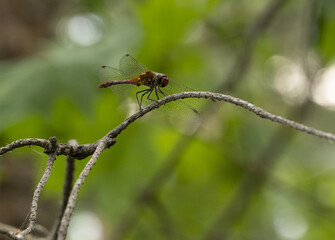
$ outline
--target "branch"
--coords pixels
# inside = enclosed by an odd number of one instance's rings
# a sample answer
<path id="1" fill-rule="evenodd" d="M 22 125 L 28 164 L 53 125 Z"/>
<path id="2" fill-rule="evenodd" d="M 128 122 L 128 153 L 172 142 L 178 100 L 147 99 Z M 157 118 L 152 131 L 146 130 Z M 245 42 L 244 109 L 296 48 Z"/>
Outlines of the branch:
<path id="1" fill-rule="evenodd" d="M 106 149 L 108 147 L 110 140 L 109 138 L 105 136 L 105 137 L 100 140 L 98 145 L 92 157 L 89 162 L 88 162 L 75 183 L 68 200 L 68 203 L 65 209 L 58 232 L 58 240 L 62 240 L 66 238 L 67 232 L 67 231 L 72 213 L 75 206 L 75 202 L 80 188 L 83 184 L 88 175 L 92 168 L 95 164 L 99 157 L 102 151 Z"/>
<path id="2" fill-rule="evenodd" d="M 73 184 L 75 167 L 75 158 L 71 157 L 72 156 L 67 156 L 66 159 L 66 167 L 65 180 L 63 186 L 63 197 L 61 205 L 59 212 L 59 216 L 56 220 L 54 224 L 53 228 L 50 234 L 50 240 L 56 240 L 58 235 L 57 234 L 66 208 Z M 70 140 L 68 144 L 74 146 L 78 146 L 78 142 L 75 140 Z"/>
<path id="3" fill-rule="evenodd" d="M 117 127 L 108 133 L 107 137 L 112 137 L 114 138 L 118 135 L 125 129 L 133 122 L 140 117 L 156 108 L 158 108 L 167 103 L 173 101 L 180 99 L 191 98 L 202 98 L 214 100 L 227 102 L 246 109 L 262 118 L 266 119 L 285 125 L 302 132 L 313 135 L 317 137 L 326 139 L 332 142 L 335 142 L 335 135 L 313 128 L 307 126 L 285 118 L 272 114 L 253 104 L 241 99 L 227 95 L 222 94 L 218 93 L 206 92 L 195 92 L 185 92 L 169 95 L 158 101 L 152 104 L 137 112 L 128 118 Z"/>
<path id="4" fill-rule="evenodd" d="M 65 144 L 61 143 L 57 145 L 56 155 L 63 155 L 72 157 L 77 159 L 80 160 L 92 155 L 97 147 L 99 142 L 98 140 L 97 142 L 90 144 L 77 145 Z M 25 146 L 39 146 L 43 148 L 44 148 L 44 153 L 49 154 L 51 153 L 52 145 L 48 140 L 43 139 L 29 138 L 25 138 L 27 139 L 23 139 L 17 140 L 5 146 L 0 148 L 0 155 L 2 155 L 17 148 L 19 148 Z M 115 141 L 109 141 L 108 148 L 115 144 Z"/>
<path id="5" fill-rule="evenodd" d="M 1 223 L 0 224 L 0 239 L 9 240 L 22 240 L 23 238 L 16 235 L 15 233 L 19 231 L 19 229 L 15 227 L 11 226 Z M 24 240 L 32 240 L 39 239 L 35 236 L 29 235 L 24 238 Z"/>
<path id="6" fill-rule="evenodd" d="M 0 148 L 0 155 L 2 155 L 17 148 L 19 148 L 25 146 L 39 146 L 43 148 L 47 148 L 50 144 L 51 143 L 47 140 L 43 139 L 29 138 L 25 138 L 27 139 L 23 139 L 17 140 L 5 146 Z"/>
<path id="7" fill-rule="evenodd" d="M 47 236 L 47 232 L 48 232 L 43 226 L 36 224 L 34 233 L 23 237 L 22 235 L 17 235 L 16 233 L 20 231 L 18 228 L 1 223 L 0 224 L 0 239 L 3 240 L 37 240 L 46 239 L 42 237 L 45 236 Z"/>
<path id="8" fill-rule="evenodd" d="M 0 231 L 0 237 L 4 237 L 2 238 L 4 239 L 7 239 L 5 238 L 16 240 L 22 239 L 22 238 L 17 236 L 14 231 L 8 229 L 3 226 L 1 226 Z M 0 239 L 3 239 L 1 238 Z"/>
<path id="9" fill-rule="evenodd" d="M 42 177 L 36 188 L 33 196 L 33 200 L 31 206 L 29 220 L 29 224 L 27 228 L 21 232 L 16 235 L 20 235 L 24 236 L 28 234 L 34 229 L 36 222 L 37 214 L 38 202 L 40 195 L 41 192 L 51 173 L 54 161 L 56 160 L 56 149 L 55 147 L 55 151 L 49 155 L 49 156 L 46 168 Z M 50 143 L 51 141 L 56 148 L 57 141 L 55 138 L 50 138 Z"/>
<path id="10" fill-rule="evenodd" d="M 176 94 L 170 95 L 152 104 L 137 112 L 125 120 L 118 126 L 109 132 L 105 137 L 93 144 L 80 145 L 82 146 L 86 146 L 90 149 L 94 148 L 94 152 L 89 162 L 88 162 L 78 178 L 72 190 L 66 207 L 64 213 L 58 233 L 58 239 L 65 239 L 69 223 L 75 204 L 76 199 L 80 188 L 83 184 L 89 173 L 97 161 L 102 151 L 110 147 L 116 142 L 115 138 L 133 122 L 147 113 L 168 103 L 179 99 L 190 98 L 203 98 L 231 103 L 246 109 L 255 114 L 261 117 L 290 127 L 297 130 L 334 142 L 335 140 L 335 135 L 315 129 L 293 121 L 270 113 L 255 105 L 241 99 L 227 95 L 217 93 L 205 92 L 184 92 Z M 45 140 L 35 139 L 21 140 L 31 143 L 44 143 L 45 151 L 54 151 L 49 154 L 49 156 L 47 167 L 43 176 L 35 191 L 31 209 L 30 222 L 28 228 L 21 232 L 21 235 L 25 235 L 32 231 L 36 221 L 37 203 L 40 193 L 50 174 L 52 166 L 58 152 L 60 152 L 59 148 L 72 149 L 72 154 L 79 154 L 74 150 L 79 149 L 79 147 L 63 144 L 57 144 L 57 140 L 55 137 L 51 137 L 49 141 Z M 0 149 L 0 153 L 7 152 L 20 146 L 24 146 L 20 141 L 16 141 Z"/>
<path id="11" fill-rule="evenodd" d="M 40 195 L 41 192 L 51 173 L 52 168 L 53 164 L 56 159 L 57 143 L 57 139 L 54 137 L 52 137 L 48 140 L 50 141 L 38 139 L 29 139 L 33 142 L 38 142 L 36 143 L 45 142 L 43 143 L 48 142 L 48 147 L 51 152 L 49 156 L 46 168 L 43 175 L 34 192 L 29 217 L 29 223 L 28 227 L 24 230 L 20 232 L 15 233 L 15 235 L 11 234 L 13 233 L 5 230 L 2 230 L 3 233 L 7 233 L 7 236 L 13 239 L 21 239 L 26 235 L 30 233 L 34 228 L 36 224 L 38 202 Z M 20 145 L 20 141 L 16 141 L 9 145 L 11 146 L 15 146 Z"/>

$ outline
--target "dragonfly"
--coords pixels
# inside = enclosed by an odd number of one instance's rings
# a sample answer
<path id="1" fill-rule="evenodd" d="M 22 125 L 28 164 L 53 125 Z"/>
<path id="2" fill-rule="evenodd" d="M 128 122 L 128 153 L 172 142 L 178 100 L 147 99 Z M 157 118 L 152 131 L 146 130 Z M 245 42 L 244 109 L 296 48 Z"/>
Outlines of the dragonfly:
<path id="1" fill-rule="evenodd" d="M 128 84 L 138 86 L 146 86 L 147 88 L 143 90 L 136 92 L 136 98 L 138 103 L 141 111 L 142 101 L 143 103 L 143 97 L 147 95 L 147 99 L 154 102 L 160 99 L 159 97 L 159 93 L 166 97 L 166 94 L 160 89 L 166 87 L 169 83 L 169 78 L 164 74 L 147 70 L 145 66 L 136 61 L 130 54 L 125 54 L 120 60 L 119 69 L 107 66 L 102 66 L 100 72 L 100 77 L 103 82 L 97 86 L 100 88 L 106 88 L 112 86 L 112 90 L 116 92 L 117 94 L 122 95 L 120 88 L 114 87 L 117 85 L 126 85 Z M 152 93 L 154 92 L 156 99 L 152 98 Z"/>
<path id="2" fill-rule="evenodd" d="M 150 101 L 155 102 L 160 99 L 159 95 L 166 96 L 163 89 L 171 83 L 167 75 L 160 73 L 148 70 L 146 66 L 136 61 L 130 54 L 125 54 L 120 60 L 119 65 L 119 69 L 107 66 L 101 66 L 100 73 L 100 78 L 102 83 L 97 86 L 100 88 L 105 88 L 110 87 L 116 94 L 121 95 L 125 95 L 129 92 L 130 88 L 125 87 L 125 85 L 143 86 L 147 88 L 136 92 L 136 97 L 140 110 L 142 109 L 143 98 L 146 97 Z M 196 114 L 198 115 L 198 111 L 186 103 L 181 103 Z"/>

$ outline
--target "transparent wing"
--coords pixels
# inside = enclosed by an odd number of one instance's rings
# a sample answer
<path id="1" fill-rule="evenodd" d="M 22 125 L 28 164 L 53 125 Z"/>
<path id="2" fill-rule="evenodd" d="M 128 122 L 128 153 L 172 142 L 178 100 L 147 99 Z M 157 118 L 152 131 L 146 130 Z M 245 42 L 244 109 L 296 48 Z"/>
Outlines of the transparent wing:
<path id="1" fill-rule="evenodd" d="M 125 75 L 138 75 L 148 70 L 147 69 L 143 64 L 137 62 L 131 55 L 127 54 L 121 58 L 119 64 L 119 70 Z"/>
<path id="2" fill-rule="evenodd" d="M 134 87 L 134 85 L 128 85 L 123 84 L 119 85 L 114 85 L 109 88 L 115 93 L 120 96 L 129 96 L 129 95 L 131 91 Z"/>
<path id="3" fill-rule="evenodd" d="M 191 91 L 196 91 L 192 89 L 176 82 L 171 80 L 169 80 L 169 84 L 165 87 L 160 89 L 162 90 L 162 91 L 165 95 L 169 95 L 177 93 Z M 198 114 L 197 108 L 198 109 L 202 108 L 199 106 L 201 105 L 199 99 L 192 98 L 188 98 L 186 99 L 175 101 L 178 105 L 182 105 L 178 108 L 184 109 L 188 108 L 186 109 L 190 110 L 196 114 Z"/>
<path id="4" fill-rule="evenodd" d="M 176 101 L 170 102 L 165 105 L 161 107 L 161 111 L 165 112 L 168 116 L 171 123 L 184 133 L 189 134 L 193 133 L 196 129 L 200 126 L 201 122 L 200 116 L 198 112 L 194 107 L 189 104 L 184 100 L 178 100 Z"/>
<path id="5" fill-rule="evenodd" d="M 115 68 L 106 66 L 102 66 L 104 67 L 101 67 L 99 73 L 99 77 L 101 82 L 123 80 L 131 79 L 137 76 L 135 75 L 126 75 L 124 74 L 119 70 Z M 115 85 L 108 87 L 114 92 L 118 95 L 123 96 L 127 96 L 131 90 L 134 86 L 133 85 L 125 84 L 118 84 L 120 85 Z"/>
<path id="6" fill-rule="evenodd" d="M 103 82 L 117 80 L 123 80 L 130 79 L 136 76 L 132 75 L 127 75 L 122 72 L 119 70 L 115 68 L 107 66 L 102 66 L 100 69 L 99 73 L 99 77 L 102 83 Z"/>
<path id="7" fill-rule="evenodd" d="M 199 113 L 196 109 L 200 109 L 200 103 L 199 99 L 193 99 L 189 98 L 191 99 L 186 99 L 170 102 L 163 106 L 158 109 L 163 112 L 167 115 L 170 122 L 185 133 L 190 133 L 197 129 L 200 125 L 201 121 Z M 169 84 L 165 87 L 160 89 L 166 96 L 172 94 L 186 91 L 190 91 L 191 89 L 184 86 L 173 81 L 169 81 Z M 143 99 L 143 107 L 147 105 L 152 103 L 152 101 L 148 100 L 146 95 Z M 154 91 L 149 98 L 156 100 L 156 95 Z M 157 93 L 160 99 L 164 97 L 164 95 L 158 92 Z"/>

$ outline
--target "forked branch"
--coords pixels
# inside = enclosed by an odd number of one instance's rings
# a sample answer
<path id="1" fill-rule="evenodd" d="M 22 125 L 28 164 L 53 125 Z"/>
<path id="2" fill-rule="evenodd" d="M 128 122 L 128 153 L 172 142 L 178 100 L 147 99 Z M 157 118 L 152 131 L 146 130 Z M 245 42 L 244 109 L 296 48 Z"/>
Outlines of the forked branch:
<path id="1" fill-rule="evenodd" d="M 65 239 L 70 220 L 78 193 L 86 178 L 102 152 L 116 143 L 115 138 L 133 122 L 140 117 L 157 108 L 172 101 L 187 98 L 202 98 L 231 103 L 237 106 L 244 108 L 262 118 L 288 126 L 299 131 L 313 135 L 317 137 L 326 139 L 332 142 L 335 142 L 335 135 L 309 127 L 305 125 L 287 119 L 270 113 L 255 105 L 241 99 L 227 95 L 209 92 L 184 92 L 167 96 L 135 113 L 122 122 L 121 124 L 109 132 L 106 136 L 94 143 L 82 145 L 58 144 L 56 138 L 52 137 L 50 140 L 38 139 L 25 139 L 19 140 L 0 148 L 0 155 L 22 146 L 35 145 L 40 146 L 44 148 L 44 152 L 48 154 L 49 158 L 45 172 L 35 191 L 31 208 L 29 227 L 20 234 L 25 235 L 32 231 L 36 221 L 37 203 L 40 193 L 51 172 L 52 165 L 57 155 L 63 154 L 69 156 L 79 159 L 92 155 L 92 156 L 76 181 L 73 187 L 64 212 L 58 232 L 58 239 Z"/>

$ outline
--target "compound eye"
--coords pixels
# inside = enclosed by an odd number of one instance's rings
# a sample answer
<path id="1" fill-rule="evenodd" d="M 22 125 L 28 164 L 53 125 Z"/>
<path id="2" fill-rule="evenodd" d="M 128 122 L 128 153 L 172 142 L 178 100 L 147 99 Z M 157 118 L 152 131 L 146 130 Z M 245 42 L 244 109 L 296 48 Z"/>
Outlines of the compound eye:
<path id="1" fill-rule="evenodd" d="M 167 77 L 165 74 L 162 78 L 160 85 L 160 87 L 164 87 L 168 85 L 169 81 L 168 77 Z"/>

